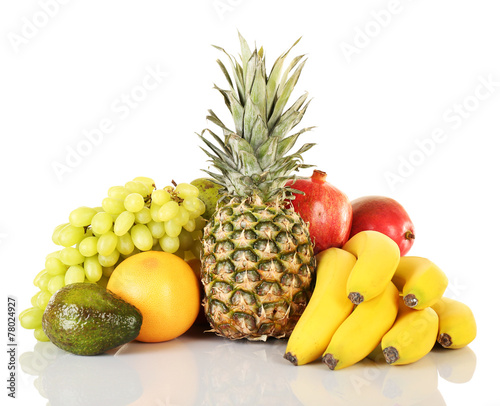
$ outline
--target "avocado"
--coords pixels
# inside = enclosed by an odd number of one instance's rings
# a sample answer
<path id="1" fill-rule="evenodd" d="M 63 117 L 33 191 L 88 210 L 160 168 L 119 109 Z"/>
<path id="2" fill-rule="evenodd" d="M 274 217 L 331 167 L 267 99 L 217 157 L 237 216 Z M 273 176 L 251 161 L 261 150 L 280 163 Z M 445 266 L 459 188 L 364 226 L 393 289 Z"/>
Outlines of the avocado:
<path id="1" fill-rule="evenodd" d="M 89 283 L 74 283 L 66 286 L 57 291 L 50 300 L 43 314 L 42 323 L 43 330 L 52 343 L 64 350 L 77 355 L 97 355 L 133 340 L 138 336 L 142 323 L 142 315 L 137 308 L 117 296 L 100 285 Z"/>
<path id="2" fill-rule="evenodd" d="M 210 220 L 215 211 L 217 203 L 220 197 L 219 190 L 220 186 L 209 179 L 205 178 L 199 178 L 192 181 L 191 184 L 197 187 L 200 192 L 198 198 L 203 201 L 206 207 L 205 211 L 201 216 L 207 220 Z"/>

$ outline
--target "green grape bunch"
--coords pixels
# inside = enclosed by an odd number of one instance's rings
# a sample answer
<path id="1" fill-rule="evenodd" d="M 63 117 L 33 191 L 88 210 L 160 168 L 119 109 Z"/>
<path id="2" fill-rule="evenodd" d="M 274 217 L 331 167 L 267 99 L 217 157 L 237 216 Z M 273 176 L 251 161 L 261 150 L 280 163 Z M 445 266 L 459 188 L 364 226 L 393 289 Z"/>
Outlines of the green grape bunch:
<path id="1" fill-rule="evenodd" d="M 69 214 L 68 222 L 55 227 L 51 240 L 62 248 L 46 256 L 44 269 L 35 276 L 34 285 L 40 290 L 31 299 L 32 307 L 25 310 L 19 315 L 21 326 L 27 329 L 34 329 L 34 337 L 40 341 L 49 341 L 42 328 L 42 318 L 44 310 L 53 294 L 66 285 L 80 282 L 97 283 L 106 288 L 109 278 L 118 264 L 126 258 L 140 252 L 152 250 L 162 251 L 174 254 L 186 260 L 200 257 L 202 230 L 206 223 L 202 216 L 205 211 L 205 204 L 198 198 L 199 192 L 197 187 L 187 183 L 175 184 L 158 190 L 153 180 L 146 177 L 138 177 L 122 186 L 114 186 L 110 188 L 100 207 L 78 207 Z"/>

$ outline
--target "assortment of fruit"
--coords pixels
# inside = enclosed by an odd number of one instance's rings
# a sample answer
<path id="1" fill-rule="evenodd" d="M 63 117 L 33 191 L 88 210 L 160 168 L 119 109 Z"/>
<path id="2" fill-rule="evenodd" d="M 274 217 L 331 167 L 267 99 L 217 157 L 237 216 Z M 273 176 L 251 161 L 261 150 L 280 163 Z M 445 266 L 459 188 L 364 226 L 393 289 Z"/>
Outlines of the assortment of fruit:
<path id="1" fill-rule="evenodd" d="M 151 250 L 171 253 L 183 259 L 198 257 L 201 249 L 200 237 L 206 221 L 201 217 L 205 210 L 204 202 L 198 198 L 199 190 L 195 186 L 185 183 L 158 189 L 152 179 L 145 177 L 138 177 L 122 186 L 114 186 L 110 188 L 100 207 L 79 207 L 69 214 L 68 223 L 62 224 L 55 228 L 52 238 L 53 242 L 63 248 L 47 255 L 44 268 L 34 279 L 34 285 L 41 290 L 31 298 L 32 307 L 23 311 L 18 317 L 23 328 L 34 329 L 34 336 L 41 341 L 49 340 L 42 326 L 42 316 L 52 296 L 61 288 L 76 283 L 96 283 L 105 288 L 116 267 L 126 259 L 138 253 Z"/>
<path id="2" fill-rule="evenodd" d="M 472 342 L 477 331 L 473 314 L 465 304 L 443 297 L 448 281 L 443 271 L 427 258 L 405 256 L 415 241 L 414 226 L 401 204 L 387 197 L 368 196 L 350 202 L 344 193 L 326 182 L 326 172 L 315 170 L 310 178 L 297 177 L 294 172 L 311 166 L 303 163 L 301 155 L 314 145 L 307 143 L 292 151 L 299 137 L 311 127 L 289 134 L 300 122 L 309 104 L 307 92 L 290 104 L 290 97 L 304 66 L 303 56 L 295 57 L 287 67 L 284 62 L 294 45 L 275 61 L 270 72 L 266 72 L 264 49 L 252 50 L 240 34 L 240 61 L 228 54 L 229 64 L 218 63 L 228 83 L 228 90 L 218 88 L 234 120 L 234 130 L 224 124 L 211 109 L 207 119 L 219 128 L 221 136 L 206 128 L 200 135 L 215 172 L 205 171 L 211 177 L 158 189 L 151 178 L 139 177 L 124 185 L 110 188 L 100 208 L 80 207 L 69 214 L 69 222 L 56 227 L 52 241 L 64 248 L 47 256 L 44 268 L 33 281 L 40 290 L 32 299 L 33 307 L 20 313 L 21 326 L 34 330 L 37 340 L 48 340 L 74 354 L 95 355 L 134 339 L 146 342 L 168 341 L 186 332 L 199 316 L 200 305 L 213 333 L 232 339 L 265 340 L 269 337 L 288 338 L 285 358 L 295 365 L 302 365 L 320 358 L 331 369 L 342 369 L 366 358 L 383 357 L 390 365 L 407 364 L 424 357 L 438 341 L 445 348 L 460 348 Z M 79 324 L 81 317 L 92 319 L 89 323 Z"/>

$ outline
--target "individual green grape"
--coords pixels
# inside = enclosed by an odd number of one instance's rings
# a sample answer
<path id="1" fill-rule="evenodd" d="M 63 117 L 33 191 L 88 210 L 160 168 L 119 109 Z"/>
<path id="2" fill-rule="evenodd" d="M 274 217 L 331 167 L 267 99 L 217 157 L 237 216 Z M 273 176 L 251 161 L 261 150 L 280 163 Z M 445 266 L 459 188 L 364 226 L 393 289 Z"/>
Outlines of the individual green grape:
<path id="1" fill-rule="evenodd" d="M 50 257 L 46 259 L 45 264 L 45 269 L 49 274 L 53 276 L 56 275 L 63 274 L 67 271 L 67 266 L 61 262 L 62 261 L 57 258 L 53 257 Z"/>
<path id="2" fill-rule="evenodd" d="M 156 187 L 155 184 L 154 180 L 148 177 L 139 176 L 139 177 L 134 178 L 133 181 L 141 182 L 141 183 L 145 184 L 148 188 L 148 194 L 151 194 L 155 188 Z"/>
<path id="3" fill-rule="evenodd" d="M 124 202 L 124 206 L 127 211 L 134 213 L 139 212 L 144 206 L 144 199 L 142 195 L 138 193 L 131 193 L 125 198 Z"/>
<path id="4" fill-rule="evenodd" d="M 189 219 L 183 226 L 184 229 L 190 232 L 192 232 L 196 230 L 196 224 L 195 219 Z"/>
<path id="5" fill-rule="evenodd" d="M 180 244 L 180 249 L 185 250 L 183 251 L 190 250 L 193 245 L 194 242 L 190 232 L 186 231 L 187 230 L 182 229 L 178 237 Z"/>
<path id="6" fill-rule="evenodd" d="M 188 198 L 184 199 L 183 203 L 182 203 L 185 208 L 190 212 L 195 213 L 198 205 L 196 201 L 197 198 L 191 197 L 192 198 Z"/>
<path id="7" fill-rule="evenodd" d="M 159 210 L 161 206 L 156 205 L 155 203 L 151 203 L 150 210 L 151 219 L 154 221 L 159 222 L 161 221 L 159 217 Z"/>
<path id="8" fill-rule="evenodd" d="M 85 231 L 83 227 L 76 227 L 68 223 L 68 225 L 59 231 L 58 238 L 59 244 L 65 247 L 69 247 L 73 246 L 78 243 L 83 239 L 85 235 Z"/>
<path id="9" fill-rule="evenodd" d="M 177 216 L 172 219 L 174 221 L 182 227 L 183 226 L 190 220 L 189 212 L 182 206 L 180 206 L 179 209 Z"/>
<path id="10" fill-rule="evenodd" d="M 206 209 L 205 205 L 201 199 L 197 198 L 188 198 L 183 201 L 183 206 L 190 212 L 191 218 L 194 218 L 199 216 L 204 213 Z"/>
<path id="11" fill-rule="evenodd" d="M 50 340 L 46 335 L 44 332 L 42 327 L 39 327 L 34 329 L 34 335 L 35 339 L 41 342 L 49 342 Z"/>
<path id="12" fill-rule="evenodd" d="M 113 225 L 113 218 L 109 213 L 105 212 L 98 212 L 93 218 L 91 223 L 91 227 L 93 232 L 101 235 L 105 233 L 111 229 Z"/>
<path id="13" fill-rule="evenodd" d="M 48 291 L 53 294 L 60 289 L 65 286 L 65 276 L 63 275 L 56 275 L 51 278 L 48 284 Z"/>
<path id="14" fill-rule="evenodd" d="M 45 271 L 36 281 L 36 283 L 35 285 L 41 290 L 48 290 L 48 284 L 50 280 L 53 277 L 49 273 Z"/>
<path id="15" fill-rule="evenodd" d="M 203 230 L 207 223 L 207 220 L 200 216 L 199 216 L 194 219 L 195 221 L 195 229 L 198 230 Z"/>
<path id="16" fill-rule="evenodd" d="M 128 232 L 123 235 L 118 237 L 116 248 L 122 255 L 127 255 L 131 254 L 134 250 L 135 247 L 130 234 Z"/>
<path id="17" fill-rule="evenodd" d="M 54 244 L 59 245 L 60 245 L 59 238 L 59 234 L 62 229 L 68 225 L 69 225 L 69 223 L 65 223 L 57 226 L 54 230 L 52 236 L 52 240 Z"/>
<path id="18" fill-rule="evenodd" d="M 202 250 L 203 248 L 201 240 L 195 240 L 192 249 L 191 247 L 191 252 L 195 258 L 201 258 Z"/>
<path id="19" fill-rule="evenodd" d="M 45 256 L 46 259 L 51 258 L 59 258 L 60 250 L 55 250 L 57 251 L 54 251 Z"/>
<path id="20" fill-rule="evenodd" d="M 26 329 L 33 329 L 41 327 L 42 322 L 43 310 L 37 307 L 32 307 L 22 311 L 19 315 L 19 320 L 22 327 Z"/>
<path id="21" fill-rule="evenodd" d="M 108 191 L 108 197 L 119 200 L 124 200 L 128 195 L 130 192 L 123 186 L 112 186 Z"/>
<path id="22" fill-rule="evenodd" d="M 148 196 L 150 194 L 148 186 L 142 182 L 134 181 L 130 181 L 125 184 L 125 188 L 131 193 L 136 193 L 140 194 L 143 198 Z"/>
<path id="23" fill-rule="evenodd" d="M 159 206 L 161 206 L 171 200 L 171 196 L 166 190 L 162 189 L 157 189 L 152 192 L 152 202 L 158 205 Z"/>
<path id="24" fill-rule="evenodd" d="M 178 250 L 180 245 L 179 238 L 177 237 L 171 237 L 167 235 L 165 235 L 159 239 L 159 243 L 163 251 L 167 252 L 168 253 L 174 253 Z"/>
<path id="25" fill-rule="evenodd" d="M 65 275 L 65 279 L 64 281 L 65 285 L 76 283 L 80 283 L 84 282 L 86 274 L 84 268 L 80 265 L 76 265 L 69 267 Z"/>
<path id="26" fill-rule="evenodd" d="M 77 227 L 84 227 L 89 226 L 94 215 L 97 213 L 95 209 L 86 206 L 82 206 L 72 211 L 69 216 L 69 221 L 72 226 Z"/>
<path id="27" fill-rule="evenodd" d="M 40 291 L 37 296 L 37 300 L 36 307 L 38 307 L 43 310 L 45 309 L 52 296 L 52 295 L 50 292 L 46 291 Z"/>
<path id="28" fill-rule="evenodd" d="M 84 238 L 80 243 L 78 248 L 81 254 L 86 257 L 89 257 L 94 255 L 97 254 L 97 246 L 98 238 L 94 236 L 91 236 Z"/>
<path id="29" fill-rule="evenodd" d="M 99 237 L 97 243 L 97 249 L 98 253 L 104 256 L 110 255 L 116 248 L 118 238 L 114 232 L 108 231 Z"/>
<path id="30" fill-rule="evenodd" d="M 138 212 L 134 213 L 135 215 L 135 222 L 139 224 L 146 224 L 152 220 L 150 209 L 149 207 L 144 207 Z"/>
<path id="31" fill-rule="evenodd" d="M 158 217 L 159 221 L 168 221 L 172 219 L 178 215 L 180 207 L 176 201 L 172 200 L 168 202 L 161 206 L 158 212 Z"/>
<path id="32" fill-rule="evenodd" d="M 182 226 L 177 223 L 174 219 L 173 219 L 164 223 L 166 234 L 171 237 L 177 237 L 180 233 L 182 229 Z"/>
<path id="33" fill-rule="evenodd" d="M 158 222 L 152 221 L 147 224 L 147 226 L 151 232 L 151 233 L 154 238 L 161 238 L 165 233 L 165 228 L 163 222 Z"/>
<path id="34" fill-rule="evenodd" d="M 43 269 L 36 275 L 33 281 L 33 284 L 38 287 L 38 284 L 40 279 L 43 275 L 47 274 L 47 271 L 44 269 Z"/>
<path id="35" fill-rule="evenodd" d="M 185 199 L 190 198 L 195 198 L 199 196 L 199 190 L 196 186 L 186 183 L 180 183 L 176 186 L 175 190 L 181 198 Z"/>
<path id="36" fill-rule="evenodd" d="M 129 211 L 123 211 L 116 219 L 114 225 L 114 232 L 117 236 L 121 236 L 128 232 L 129 230 L 133 225 L 136 219 L 136 218 L 135 214 Z"/>
<path id="37" fill-rule="evenodd" d="M 115 265 L 118 261 L 120 257 L 120 253 L 119 251 L 115 249 L 112 253 L 108 255 L 104 255 L 100 254 L 98 256 L 98 260 L 102 267 L 110 267 Z"/>
<path id="38" fill-rule="evenodd" d="M 34 296 L 33 295 L 30 301 L 31 305 L 35 307 L 36 305 L 37 307 L 37 302 L 38 296 L 43 292 L 39 291 L 41 292 L 37 292 Z"/>
<path id="39" fill-rule="evenodd" d="M 102 266 L 99 261 L 98 259 L 98 255 L 94 255 L 96 256 L 89 257 L 85 259 L 84 263 L 84 267 L 85 275 L 89 282 L 95 282 L 99 280 L 101 278 L 102 274 Z"/>
<path id="40" fill-rule="evenodd" d="M 123 211 L 125 210 L 124 203 L 124 201 L 122 200 L 107 197 L 103 199 L 102 203 L 102 207 L 105 212 L 111 214 L 119 214 Z"/>
<path id="41" fill-rule="evenodd" d="M 151 249 L 153 245 L 153 238 L 151 233 L 149 229 L 146 225 L 140 224 L 136 224 L 138 225 L 133 226 L 130 233 L 134 245 L 142 251 L 147 251 Z"/>
<path id="42" fill-rule="evenodd" d="M 67 247 L 62 250 L 61 250 L 59 258 L 62 263 L 69 266 L 81 264 L 83 262 L 85 258 L 79 251 L 79 250 L 73 247 Z"/>

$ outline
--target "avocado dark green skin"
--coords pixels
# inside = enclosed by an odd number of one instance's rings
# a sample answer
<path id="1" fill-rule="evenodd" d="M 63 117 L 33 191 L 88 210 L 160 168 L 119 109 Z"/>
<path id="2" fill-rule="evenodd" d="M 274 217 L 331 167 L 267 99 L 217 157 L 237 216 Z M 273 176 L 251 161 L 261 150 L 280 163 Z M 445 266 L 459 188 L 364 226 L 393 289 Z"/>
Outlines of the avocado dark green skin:
<path id="1" fill-rule="evenodd" d="M 44 312 L 42 320 L 43 330 L 53 344 L 64 350 L 79 355 L 97 355 L 133 340 L 138 336 L 142 323 L 142 315 L 138 309 L 103 287 L 99 285 L 90 283 L 75 283 L 63 287 L 53 295 Z"/>

